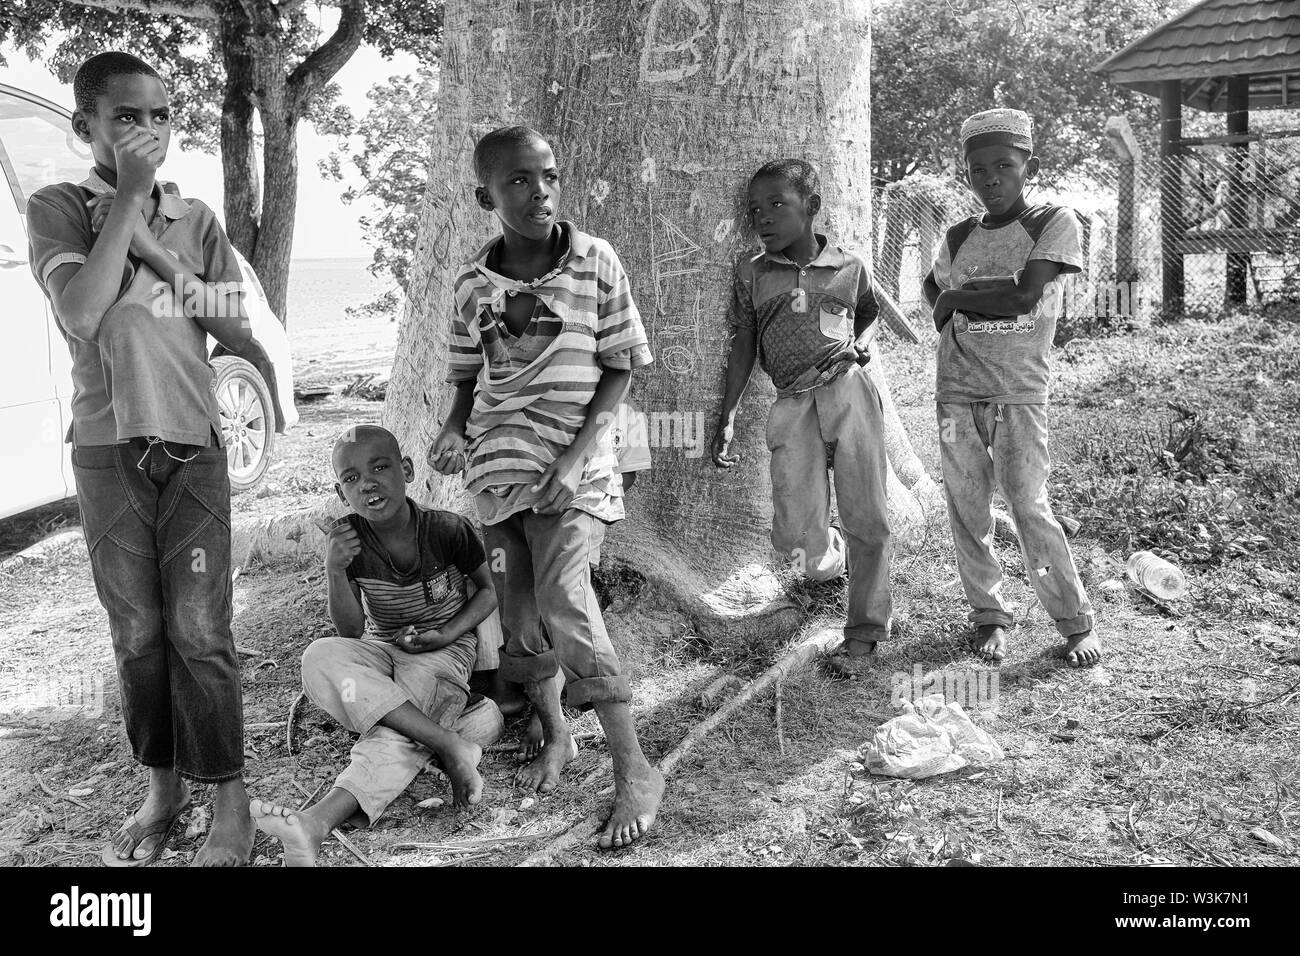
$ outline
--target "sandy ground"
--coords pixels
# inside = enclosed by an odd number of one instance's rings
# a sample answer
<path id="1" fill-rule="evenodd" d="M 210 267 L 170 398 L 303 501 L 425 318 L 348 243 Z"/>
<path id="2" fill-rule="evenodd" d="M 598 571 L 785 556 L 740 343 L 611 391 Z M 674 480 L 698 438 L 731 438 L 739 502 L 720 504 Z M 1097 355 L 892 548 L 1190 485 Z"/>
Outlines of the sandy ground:
<path id="1" fill-rule="evenodd" d="M 915 783 L 865 774 L 857 749 L 891 713 L 891 684 L 899 676 L 946 666 L 968 676 L 982 670 L 965 643 L 965 612 L 946 534 L 941 528 L 920 552 L 900 555 L 893 572 L 896 636 L 875 664 L 846 677 L 818 666 L 792 676 L 783 684 L 780 710 L 769 692 L 707 738 L 674 775 L 655 836 L 635 851 L 601 855 L 583 841 L 559 857 L 572 865 L 709 864 L 941 865 L 946 863 L 1202 865 L 1295 863 L 1297 840 L 1296 622 L 1300 581 L 1291 566 L 1262 579 L 1250 563 L 1188 570 L 1193 597 L 1176 608 L 1160 609 L 1125 587 L 1101 596 L 1124 554 L 1114 541 L 1087 525 L 1073 547 L 1108 645 L 1105 666 L 1082 672 L 1065 669 L 1049 653 L 1059 641 L 1030 594 L 1015 550 L 1001 547 L 1019 623 L 1010 659 L 998 670 L 998 702 L 975 715 L 1007 753 L 1004 761 Z M 0 640 L 8 651 L 0 668 L 0 863 L 96 865 L 104 839 L 138 800 L 145 784 L 122 733 L 106 620 L 95 596 L 83 543 L 72 534 L 41 557 L 0 572 Z M 307 642 L 330 632 L 318 567 L 250 568 L 237 579 L 234 630 L 242 654 L 249 787 L 253 795 L 300 804 L 343 769 L 352 737 L 308 704 L 298 718 L 292 755 L 286 746 L 286 714 L 299 689 L 298 660 Z M 430 797 L 450 798 L 445 780 L 423 773 L 374 830 L 351 832 L 351 842 L 374 865 L 482 865 L 517 863 L 605 802 L 604 748 L 589 714 L 575 720 L 584 748 L 558 793 L 536 799 L 513 784 L 514 756 L 494 751 L 484 761 L 488 799 L 472 813 L 416 806 Z M 704 692 L 722 675 L 748 681 L 781 651 L 779 646 L 754 647 L 747 658 L 714 647 L 632 582 L 608 588 L 610 628 L 635 677 L 635 712 L 648 756 L 661 757 L 719 703 Z M 277 465 L 264 486 L 235 500 L 235 513 L 275 513 L 330 489 L 325 453 L 332 436 L 350 421 L 378 419 L 379 404 L 334 397 L 301 406 L 302 423 L 280 446 Z M 1107 349 L 1138 355 L 1154 347 L 1143 339 L 1117 339 L 1064 370 L 1065 391 L 1054 413 L 1053 453 L 1068 476 L 1085 444 L 1081 423 L 1096 424 L 1096 383 L 1114 368 Z M 927 355 L 892 349 L 889 355 L 897 401 L 928 465 L 935 461 Z M 76 516 L 66 506 L 0 529 L 5 547 L 68 527 Z M 160 865 L 185 864 L 202 842 L 202 812 Z M 1164 390 L 1153 380 L 1150 392 L 1125 393 L 1133 413 L 1156 415 Z M 790 585 L 814 615 L 835 616 L 838 601 Z M 332 839 L 322 855 L 328 866 L 363 863 Z M 279 846 L 259 837 L 254 864 L 279 865 Z M 318 358 L 324 376 L 345 372 L 341 353 Z"/>

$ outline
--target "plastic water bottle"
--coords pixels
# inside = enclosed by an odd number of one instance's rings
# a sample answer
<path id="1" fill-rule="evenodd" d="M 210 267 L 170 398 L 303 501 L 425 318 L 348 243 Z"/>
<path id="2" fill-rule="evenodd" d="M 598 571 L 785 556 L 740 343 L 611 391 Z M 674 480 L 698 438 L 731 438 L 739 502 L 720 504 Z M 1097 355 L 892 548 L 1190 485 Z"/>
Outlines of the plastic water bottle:
<path id="1" fill-rule="evenodd" d="M 1132 581 L 1159 599 L 1165 601 L 1180 599 L 1186 595 L 1187 585 L 1185 577 L 1178 568 L 1151 552 L 1146 550 L 1133 553 L 1127 561 L 1127 572 Z"/>

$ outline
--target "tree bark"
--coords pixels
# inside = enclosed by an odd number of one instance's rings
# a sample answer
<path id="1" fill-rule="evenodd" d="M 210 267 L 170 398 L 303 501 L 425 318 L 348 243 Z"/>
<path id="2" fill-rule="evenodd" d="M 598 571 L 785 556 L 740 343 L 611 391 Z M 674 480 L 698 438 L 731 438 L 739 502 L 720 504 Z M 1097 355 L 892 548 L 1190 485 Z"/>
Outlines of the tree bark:
<path id="1" fill-rule="evenodd" d="M 774 394 L 767 376 L 755 373 L 737 419 L 738 466 L 728 472 L 713 468 L 708 455 L 722 389 L 734 262 L 758 243 L 746 226 L 744 191 L 749 176 L 764 161 L 788 156 L 808 158 L 820 169 L 824 207 L 817 229 L 871 262 L 869 64 L 870 0 L 751 0 L 743 4 L 672 0 L 554 0 L 449 0 L 446 5 L 437 126 L 404 316 L 384 416 L 418 466 L 413 495 L 437 506 L 469 511 L 458 479 L 433 474 L 423 459 L 453 395 L 444 381 L 453 282 L 459 267 L 498 227 L 473 201 L 472 148 L 477 137 L 497 126 L 523 122 L 540 130 L 553 145 L 566 185 L 561 215 L 613 243 L 627 269 L 657 363 L 634 376 L 632 394 L 648 415 L 654 468 L 641 476 L 628 501 L 628 519 L 612 529 L 606 551 L 690 606 L 696 621 L 742 615 L 779 596 L 770 568 L 771 495 L 763 425 Z M 894 413 L 891 449 L 906 466 L 906 481 L 891 473 L 892 515 L 898 532 L 921 514 L 910 486 L 928 482 Z M 878 354 L 870 367 L 888 396 Z"/>
<path id="2" fill-rule="evenodd" d="M 248 42 L 251 25 L 240 3 L 228 0 L 222 8 L 217 38 L 225 70 L 221 127 L 221 147 L 223 174 L 224 211 L 227 235 L 235 248 L 251 262 L 256 248 L 261 205 L 260 178 L 254 134 L 254 106 L 253 102 L 254 66 Z"/>
<path id="3" fill-rule="evenodd" d="M 287 11 L 299 3 L 276 4 L 268 0 L 223 0 L 216 37 L 226 70 L 221 137 L 227 230 L 232 242 L 255 268 L 274 313 L 287 325 L 287 293 L 297 194 L 297 126 L 311 101 L 359 47 L 365 22 L 365 0 L 340 0 L 340 22 L 333 34 L 290 73 L 288 69 L 289 44 Z M 261 119 L 263 133 L 262 172 L 258 174 L 253 128 L 254 109 Z"/>

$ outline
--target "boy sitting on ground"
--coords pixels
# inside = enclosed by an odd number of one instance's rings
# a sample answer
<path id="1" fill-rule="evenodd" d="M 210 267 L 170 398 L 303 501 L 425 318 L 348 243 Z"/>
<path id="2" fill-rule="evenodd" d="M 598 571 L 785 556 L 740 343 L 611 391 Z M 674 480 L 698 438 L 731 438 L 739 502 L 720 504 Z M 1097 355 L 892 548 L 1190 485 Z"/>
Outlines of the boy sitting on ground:
<path id="1" fill-rule="evenodd" d="M 630 690 L 609 637 L 591 583 L 590 556 L 600 525 L 623 518 L 622 487 L 607 433 L 611 414 L 627 389 L 632 371 L 653 361 L 625 271 L 610 244 L 557 219 L 562 180 L 550 145 L 534 129 L 512 127 L 489 132 L 475 147 L 478 205 L 498 216 L 503 232 L 484 246 L 456 277 L 448 378 L 458 389 L 443 428 L 429 451 L 429 461 L 445 475 L 461 472 L 481 517 L 498 582 L 506 644 L 501 661 L 501 677 L 521 684 L 541 719 L 545 742 L 537 757 L 519 772 L 520 783 L 545 793 L 554 790 L 577 749 L 562 713 L 555 673 L 563 667 L 571 706 L 596 708 L 613 759 L 615 807 L 598 841 L 600 848 L 629 846 L 651 829 L 665 784 L 641 751 L 629 705 Z"/>
<path id="2" fill-rule="evenodd" d="M 337 493 L 353 510 L 329 532 L 325 562 L 330 616 L 340 636 L 315 640 L 302 655 L 302 680 L 307 696 L 349 730 L 361 735 L 352 750 L 351 762 L 328 795 L 311 809 L 299 812 L 254 799 L 250 809 L 259 828 L 284 842 L 286 866 L 312 866 L 326 836 L 361 810 L 372 826 L 392 801 L 400 795 L 434 754 L 451 783 L 455 805 L 463 807 L 481 802 L 484 783 L 477 769 L 483 747 L 498 738 L 503 721 L 491 700 L 484 698 L 467 710 L 468 678 L 476 653 L 476 626 L 496 608 L 496 597 L 483 550 L 471 523 L 456 514 L 422 508 L 405 495 L 405 485 L 413 479 L 413 466 L 390 431 L 375 425 L 358 425 L 345 432 L 332 449 Z M 466 579 L 478 587 L 472 598 L 467 598 Z"/>
<path id="3" fill-rule="evenodd" d="M 943 481 L 960 575 L 976 629 L 972 644 L 988 661 L 1002 661 L 1014 619 L 1003 598 L 1001 566 L 993 550 L 992 496 L 996 486 L 1007 500 L 1030 582 L 1066 643 L 1059 653 L 1073 666 L 1091 666 L 1101 659 L 1101 643 L 1093 632 L 1093 614 L 1062 528 L 1053 515 L 1047 493 L 1049 470 L 1047 408 L 1050 372 L 1048 355 L 1063 300 L 1065 277 L 1081 270 L 1083 260 L 1076 217 L 1067 207 L 1026 203 L 1025 182 L 1037 174 L 1040 160 L 1033 153 L 1030 117 L 1017 109 L 995 109 L 972 115 L 962 124 L 961 133 L 968 183 L 988 211 L 951 226 L 923 288 L 939 330 L 936 395 Z"/>
<path id="4" fill-rule="evenodd" d="M 722 407 L 712 451 L 714 465 L 732 469 L 736 460 L 730 453 L 736 411 L 757 357 L 778 391 L 767 422 L 774 513 L 771 539 L 778 552 L 795 557 L 808 579 L 831 581 L 849 570 L 848 611 L 841 650 L 852 658 L 873 655 L 878 641 L 888 638 L 891 613 L 889 574 L 892 543 L 886 508 L 886 457 L 882 399 L 865 367 L 871 353 L 855 344 L 879 314 L 868 267 L 858 257 L 832 245 L 812 228 L 821 206 L 816 172 L 807 161 L 788 159 L 767 163 L 754 174 L 749 185 L 749 214 L 766 251 L 743 259 L 736 267 L 734 300 L 728 319 L 733 328 Z M 842 532 L 830 523 L 829 447 Z"/>

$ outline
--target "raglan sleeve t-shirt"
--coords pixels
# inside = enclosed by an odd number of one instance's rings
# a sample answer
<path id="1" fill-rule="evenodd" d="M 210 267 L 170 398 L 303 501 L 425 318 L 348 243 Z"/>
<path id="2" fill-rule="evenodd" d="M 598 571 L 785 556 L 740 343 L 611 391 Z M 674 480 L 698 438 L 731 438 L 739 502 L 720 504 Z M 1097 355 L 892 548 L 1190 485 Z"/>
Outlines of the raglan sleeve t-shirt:
<path id="1" fill-rule="evenodd" d="M 1013 404 L 1040 404 L 1048 401 L 1050 380 L 1049 352 L 1062 308 L 1069 275 L 1081 271 L 1083 263 L 1078 221 L 1072 209 L 1040 204 L 1029 208 L 1016 219 L 993 227 L 971 218 L 950 228 L 932 270 L 939 289 L 960 289 L 977 278 L 1013 281 L 1031 260 L 1044 260 L 1060 264 L 1060 273 L 1045 285 L 1040 299 L 1027 314 L 1015 316 L 968 315 L 959 311 L 941 328 L 938 348 L 936 390 L 937 401 L 959 403 L 986 401 Z"/>

